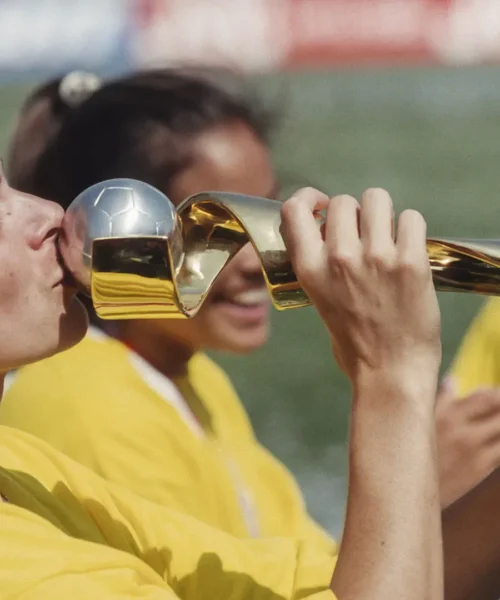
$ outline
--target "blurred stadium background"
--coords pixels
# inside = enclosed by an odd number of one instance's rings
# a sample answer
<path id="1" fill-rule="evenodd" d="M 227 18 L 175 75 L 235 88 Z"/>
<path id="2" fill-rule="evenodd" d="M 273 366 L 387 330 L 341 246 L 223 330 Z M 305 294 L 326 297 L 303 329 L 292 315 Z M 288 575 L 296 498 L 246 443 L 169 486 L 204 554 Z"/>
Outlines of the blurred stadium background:
<path id="1" fill-rule="evenodd" d="M 500 237 L 500 213 L 495 202 L 500 193 L 500 69 L 495 65 L 500 57 L 500 1 L 487 0 L 70 0 L 0 0 L 0 151 L 4 151 L 19 102 L 34 83 L 74 68 L 85 68 L 107 76 L 146 66 L 188 62 L 228 65 L 249 74 L 282 114 L 281 129 L 275 140 L 275 159 L 286 188 L 310 182 L 332 194 L 343 192 L 358 194 L 368 186 L 383 186 L 392 192 L 399 210 L 412 205 L 427 217 L 430 235 L 465 237 Z M 349 393 L 347 384 L 330 357 L 328 340 L 313 310 L 274 314 L 274 335 L 266 348 L 250 357 L 215 357 L 230 373 L 252 417 L 258 436 L 297 474 L 313 514 L 333 533 L 340 533 L 344 506 Z M 477 297 L 442 293 L 444 369 L 448 367 L 465 328 L 482 301 Z"/>

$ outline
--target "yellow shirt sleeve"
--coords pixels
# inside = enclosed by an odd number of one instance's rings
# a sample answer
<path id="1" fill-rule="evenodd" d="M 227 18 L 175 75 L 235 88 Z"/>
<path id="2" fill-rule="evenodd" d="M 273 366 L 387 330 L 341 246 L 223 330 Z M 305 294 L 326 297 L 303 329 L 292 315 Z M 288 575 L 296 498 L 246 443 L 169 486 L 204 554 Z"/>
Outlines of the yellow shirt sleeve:
<path id="1" fill-rule="evenodd" d="M 451 369 L 451 373 L 455 377 L 460 395 L 466 395 L 481 387 L 500 387 L 500 298 L 489 299 L 474 320 L 465 335 Z"/>
<path id="2" fill-rule="evenodd" d="M 123 597 L 127 599 L 127 585 L 145 585 L 145 598 L 163 598 L 170 590 L 184 600 L 245 600 L 250 598 L 272 600 L 331 600 L 334 594 L 328 589 L 337 559 L 315 544 L 291 538 L 281 538 L 250 540 L 238 539 L 201 523 L 191 517 L 140 498 L 125 488 L 109 483 L 32 436 L 3 427 L 0 436 L 0 490 L 10 503 L 0 505 L 0 510 L 35 513 L 23 530 L 26 534 L 17 536 L 20 527 L 13 524 L 2 553 L 12 555 L 7 564 L 26 569 L 26 560 L 33 556 L 34 574 L 30 574 L 33 590 L 56 576 L 62 581 L 66 576 L 87 578 L 90 586 L 120 586 L 119 574 L 123 568 Z M 6 535 L 2 517 L 1 540 Z M 2 595 L 5 580 L 0 571 Z M 0 569 L 6 568 L 0 559 Z"/>
<path id="3" fill-rule="evenodd" d="M 0 599 L 19 600 L 140 600 L 175 600 L 179 597 L 171 589 L 151 568 L 134 556 L 99 545 L 72 538 L 35 514 L 11 505 L 1 505 L 0 510 L 1 529 L 0 538 Z"/>

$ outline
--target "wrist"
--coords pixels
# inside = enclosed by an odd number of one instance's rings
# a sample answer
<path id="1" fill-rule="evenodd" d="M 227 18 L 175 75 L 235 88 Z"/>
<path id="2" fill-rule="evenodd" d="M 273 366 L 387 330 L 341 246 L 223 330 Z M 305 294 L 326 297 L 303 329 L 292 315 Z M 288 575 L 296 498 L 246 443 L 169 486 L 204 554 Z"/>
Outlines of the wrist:
<path id="1" fill-rule="evenodd" d="M 387 411 L 392 414 L 402 411 L 407 411 L 424 415 L 430 415 L 434 421 L 434 410 L 438 384 L 439 366 L 437 362 L 433 365 L 412 363 L 411 365 L 402 363 L 392 368 L 373 368 L 365 364 L 358 367 L 352 381 L 353 389 L 353 400 L 356 407 L 374 408 L 379 412 Z"/>
<path id="2" fill-rule="evenodd" d="M 392 485 L 396 473 L 400 484 L 405 478 L 413 481 L 413 485 L 417 485 L 417 480 L 426 487 L 430 476 L 436 476 L 436 463 L 435 420 L 434 409 L 438 375 L 423 375 L 419 378 L 407 376 L 401 378 L 401 372 L 383 372 L 370 370 L 359 376 L 354 391 L 350 427 L 350 444 L 349 459 L 351 475 L 363 489 L 370 489 L 384 495 L 388 485 Z"/>

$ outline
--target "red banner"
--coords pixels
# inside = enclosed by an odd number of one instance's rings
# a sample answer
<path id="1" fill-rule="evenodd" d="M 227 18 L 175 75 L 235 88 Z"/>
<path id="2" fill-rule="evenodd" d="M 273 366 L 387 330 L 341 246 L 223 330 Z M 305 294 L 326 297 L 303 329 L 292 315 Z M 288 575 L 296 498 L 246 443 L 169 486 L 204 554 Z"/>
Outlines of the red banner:
<path id="1" fill-rule="evenodd" d="M 500 0 L 288 0 L 290 44 L 286 65 L 295 67 L 325 64 L 394 63 L 462 63 L 483 62 L 497 59 L 500 55 Z"/>
<path id="2" fill-rule="evenodd" d="M 500 0 L 138 0 L 133 47 L 137 65 L 141 67 L 167 63 L 188 62 L 216 65 L 226 65 L 247 70 L 263 70 L 331 65 L 441 63 L 462 64 L 493 61 L 500 59 Z"/>

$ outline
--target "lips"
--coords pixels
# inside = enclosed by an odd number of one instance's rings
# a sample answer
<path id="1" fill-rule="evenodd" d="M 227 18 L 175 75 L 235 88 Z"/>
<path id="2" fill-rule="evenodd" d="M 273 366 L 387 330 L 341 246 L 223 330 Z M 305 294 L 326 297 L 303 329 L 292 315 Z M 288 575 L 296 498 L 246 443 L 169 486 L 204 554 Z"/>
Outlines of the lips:
<path id="1" fill-rule="evenodd" d="M 252 308 L 258 306 L 267 305 L 269 301 L 269 295 L 266 287 L 260 287 L 258 288 L 249 289 L 231 293 L 217 294 L 212 300 L 213 303 L 218 304 L 232 305 L 236 307 L 245 308 Z"/>
<path id="2" fill-rule="evenodd" d="M 62 276 L 56 285 L 62 285 L 65 287 L 72 288 L 76 289 L 78 287 L 76 281 L 73 276 L 69 271 L 66 266 L 62 257 L 61 251 L 58 243 L 56 243 L 56 250 L 57 260 L 60 267 L 62 271 Z"/>
<path id="3" fill-rule="evenodd" d="M 76 289 L 78 288 L 77 284 L 74 278 L 71 273 L 67 270 L 65 268 L 64 273 L 64 275 L 61 281 L 61 284 L 65 287 Z"/>
<path id="4" fill-rule="evenodd" d="M 268 292 L 266 288 L 261 288 L 257 289 L 254 289 L 242 291 L 232 296 L 229 301 L 235 304 L 242 306 L 246 306 L 250 307 L 266 303 L 267 304 L 269 300 Z"/>
<path id="5" fill-rule="evenodd" d="M 64 270 L 63 273 L 62 277 L 60 277 L 53 287 L 57 287 L 57 286 L 61 285 L 66 288 L 77 290 L 78 288 L 77 284 L 75 280 L 71 274 L 66 270 Z"/>
<path id="6" fill-rule="evenodd" d="M 270 304 L 270 299 L 266 288 L 258 288 L 225 294 L 217 297 L 212 300 L 212 304 L 220 309 L 224 317 L 229 322 L 237 323 L 239 327 L 260 326 L 267 321 Z"/>

